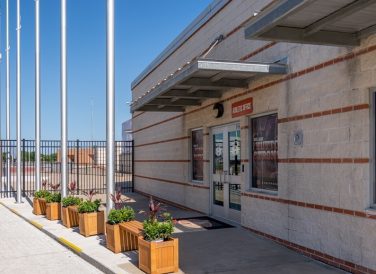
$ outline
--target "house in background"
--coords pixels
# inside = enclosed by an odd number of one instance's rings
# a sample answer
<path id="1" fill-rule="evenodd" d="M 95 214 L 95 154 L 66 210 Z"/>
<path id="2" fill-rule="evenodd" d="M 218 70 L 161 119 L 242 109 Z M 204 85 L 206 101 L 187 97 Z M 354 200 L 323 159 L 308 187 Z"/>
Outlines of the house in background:
<path id="1" fill-rule="evenodd" d="M 131 106 L 133 135 L 135 144 L 135 190 L 190 208 L 220 219 L 228 220 L 314 258 L 352 272 L 376 273 L 376 265 L 375 124 L 376 95 L 376 1 L 240 0 L 216 0 L 199 16 L 132 82 L 133 101 Z"/>

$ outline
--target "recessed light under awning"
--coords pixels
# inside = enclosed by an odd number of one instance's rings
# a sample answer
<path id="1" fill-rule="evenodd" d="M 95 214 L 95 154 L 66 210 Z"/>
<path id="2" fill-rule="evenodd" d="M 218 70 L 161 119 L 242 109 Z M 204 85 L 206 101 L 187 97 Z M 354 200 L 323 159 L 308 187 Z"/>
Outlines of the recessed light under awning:
<path id="1" fill-rule="evenodd" d="M 376 0 L 310 0 L 282 0 L 276 1 L 252 19 L 245 28 L 245 37 L 248 39 L 254 39 L 280 41 L 325 45 L 348 46 L 356 46 L 360 44 L 360 39 L 376 32 Z"/>
<path id="2" fill-rule="evenodd" d="M 173 112 L 184 111 L 186 106 L 199 106 L 203 100 L 210 98 L 220 98 L 225 91 L 235 88 L 240 88 L 247 89 L 251 78 L 257 75 L 264 74 L 287 74 L 287 67 L 285 64 L 273 63 L 257 63 L 233 61 L 227 61 L 200 59 L 188 65 L 168 78 L 153 89 L 137 100 L 135 100 L 131 106 L 131 111 L 158 111 Z"/>

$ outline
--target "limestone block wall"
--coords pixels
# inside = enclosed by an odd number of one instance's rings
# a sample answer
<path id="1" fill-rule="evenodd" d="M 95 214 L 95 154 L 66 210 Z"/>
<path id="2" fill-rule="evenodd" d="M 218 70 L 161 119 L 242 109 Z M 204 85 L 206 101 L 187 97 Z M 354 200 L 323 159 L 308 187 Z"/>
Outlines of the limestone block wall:
<path id="1" fill-rule="evenodd" d="M 251 81 L 247 90 L 234 89 L 225 93 L 220 100 L 205 100 L 200 107 L 188 107 L 184 113 L 158 113 L 154 112 L 134 113 L 133 126 L 135 145 L 135 189 L 205 213 L 210 214 L 211 127 L 239 121 L 241 126 L 242 158 L 245 168 L 242 178 L 242 212 L 241 225 L 253 231 L 313 257 L 350 271 L 376 269 L 376 211 L 370 208 L 375 201 L 374 192 L 374 163 L 373 154 L 375 139 L 372 133 L 370 93 L 376 86 L 376 35 L 365 39 L 359 48 L 345 48 L 245 40 L 243 30 L 239 25 L 271 1 L 254 1 L 240 0 L 231 2 L 181 47 L 132 90 L 136 99 L 162 79 L 205 50 L 219 34 L 226 34 L 226 39 L 210 53 L 209 58 L 263 62 L 273 62 L 287 57 L 289 74 L 285 76 L 258 77 Z M 278 113 L 278 190 L 275 194 L 255 192 L 250 188 L 250 143 L 249 124 L 251 117 L 267 113 Z M 192 182 L 191 177 L 190 137 L 191 129 L 204 128 L 204 179 L 202 183 Z M 232 119 L 230 111 L 232 103 L 252 96 L 254 109 L 252 115 Z M 224 116 L 219 119 L 213 118 L 212 105 L 222 100 L 225 110 Z M 293 133 L 298 130 L 302 131 L 304 136 L 303 145 L 293 145 Z"/>

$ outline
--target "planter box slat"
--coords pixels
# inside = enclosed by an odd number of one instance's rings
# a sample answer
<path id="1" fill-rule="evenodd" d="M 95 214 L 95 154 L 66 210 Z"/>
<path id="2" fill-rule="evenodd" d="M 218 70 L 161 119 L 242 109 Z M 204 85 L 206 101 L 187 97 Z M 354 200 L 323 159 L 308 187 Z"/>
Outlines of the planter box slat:
<path id="1" fill-rule="evenodd" d="M 67 227 L 68 228 L 77 227 L 79 224 L 79 216 L 77 208 L 79 208 L 76 206 L 70 206 L 66 207 L 62 207 L 62 219 L 63 225 Z"/>
<path id="2" fill-rule="evenodd" d="M 33 214 L 38 215 L 42 215 L 40 204 L 39 199 L 37 198 L 33 198 Z"/>

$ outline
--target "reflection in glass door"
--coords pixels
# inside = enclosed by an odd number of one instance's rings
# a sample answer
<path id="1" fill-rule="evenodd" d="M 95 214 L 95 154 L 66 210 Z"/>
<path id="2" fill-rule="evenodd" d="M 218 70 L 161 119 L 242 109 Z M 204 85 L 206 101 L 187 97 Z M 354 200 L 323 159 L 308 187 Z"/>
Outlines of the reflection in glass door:
<path id="1" fill-rule="evenodd" d="M 224 195 L 223 192 L 223 182 L 222 178 L 223 172 L 223 133 L 218 133 L 213 135 L 213 153 L 214 151 L 213 160 L 213 174 L 219 174 L 219 180 L 213 181 L 213 200 L 214 204 L 221 206 L 223 206 Z"/>
<path id="2" fill-rule="evenodd" d="M 230 176 L 239 176 L 241 163 L 240 162 L 240 130 L 236 129 L 229 132 L 228 131 L 229 163 L 229 170 Z M 229 208 L 236 210 L 241 210 L 241 184 L 235 180 L 229 184 Z"/>
<path id="3" fill-rule="evenodd" d="M 239 123 L 227 126 L 219 127 L 212 130 L 212 157 L 213 161 L 212 172 L 212 211 L 213 215 L 237 222 L 240 222 L 241 198 L 241 183 L 240 179 L 241 167 L 241 149 L 240 128 Z"/>

